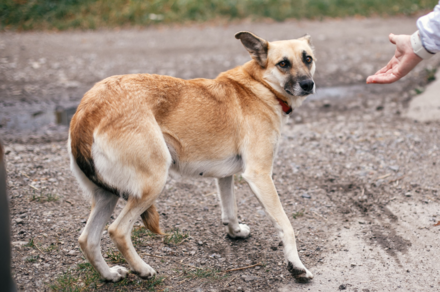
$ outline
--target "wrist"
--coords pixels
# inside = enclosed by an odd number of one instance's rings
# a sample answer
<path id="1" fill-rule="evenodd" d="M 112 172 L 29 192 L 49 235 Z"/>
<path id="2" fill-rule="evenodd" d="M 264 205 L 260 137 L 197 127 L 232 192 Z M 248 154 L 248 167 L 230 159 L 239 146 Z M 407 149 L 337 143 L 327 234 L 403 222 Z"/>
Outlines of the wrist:
<path id="1" fill-rule="evenodd" d="M 427 60 L 425 59 L 429 59 L 436 54 L 434 54 L 426 50 L 423 45 L 422 41 L 419 34 L 419 31 L 416 31 L 415 33 L 411 35 L 411 43 L 413 50 L 414 53 L 422 59 Z"/>

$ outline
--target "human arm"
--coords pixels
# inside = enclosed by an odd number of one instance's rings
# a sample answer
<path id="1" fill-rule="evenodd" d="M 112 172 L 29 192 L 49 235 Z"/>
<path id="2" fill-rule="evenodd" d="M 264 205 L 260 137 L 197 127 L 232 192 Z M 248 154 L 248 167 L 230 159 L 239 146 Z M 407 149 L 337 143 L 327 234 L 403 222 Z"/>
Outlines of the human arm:
<path id="1" fill-rule="evenodd" d="M 392 83 L 400 79 L 406 75 L 421 61 L 430 57 L 435 53 L 440 52 L 440 5 L 436 5 L 434 11 L 418 19 L 417 23 L 419 31 L 411 36 L 407 35 L 398 35 L 390 34 L 389 38 L 391 42 L 396 45 L 395 55 L 392 58 L 387 65 L 373 75 L 367 78 L 367 83 Z"/>

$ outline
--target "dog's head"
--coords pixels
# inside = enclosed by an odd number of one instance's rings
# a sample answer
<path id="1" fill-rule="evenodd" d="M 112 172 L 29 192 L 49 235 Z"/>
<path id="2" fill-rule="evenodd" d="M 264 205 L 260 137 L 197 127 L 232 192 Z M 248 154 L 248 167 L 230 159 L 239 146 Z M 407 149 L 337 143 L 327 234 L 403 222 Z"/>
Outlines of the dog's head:
<path id="1" fill-rule="evenodd" d="M 291 101 L 294 106 L 298 105 L 309 95 L 315 93 L 315 84 L 313 78 L 315 70 L 315 60 L 309 34 L 303 37 L 298 39 L 282 41 L 269 42 L 249 32 L 239 32 L 234 36 L 241 41 L 261 70 L 261 77 L 268 85 Z"/>

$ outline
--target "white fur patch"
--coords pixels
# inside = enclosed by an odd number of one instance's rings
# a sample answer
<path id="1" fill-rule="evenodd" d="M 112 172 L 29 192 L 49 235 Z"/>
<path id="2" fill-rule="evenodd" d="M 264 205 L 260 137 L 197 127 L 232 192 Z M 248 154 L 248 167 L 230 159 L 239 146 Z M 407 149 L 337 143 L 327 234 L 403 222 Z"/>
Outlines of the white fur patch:
<path id="1" fill-rule="evenodd" d="M 131 196 L 141 198 L 143 193 L 142 186 L 142 179 L 134 167 L 124 164 L 124 160 L 121 156 L 122 153 L 111 147 L 109 142 L 107 142 L 104 136 L 94 134 L 94 142 L 92 146 L 92 157 L 94 161 L 95 170 L 106 184 L 115 188 L 122 193 L 127 193 Z"/>
<path id="2" fill-rule="evenodd" d="M 170 169 L 170 173 L 175 179 L 181 176 L 188 177 L 210 177 L 221 178 L 225 177 L 230 176 L 243 171 L 243 164 L 242 159 L 235 156 L 229 158 L 221 160 L 213 161 L 206 161 L 184 162 L 179 162 L 175 160 L 177 162 L 171 165 Z"/>

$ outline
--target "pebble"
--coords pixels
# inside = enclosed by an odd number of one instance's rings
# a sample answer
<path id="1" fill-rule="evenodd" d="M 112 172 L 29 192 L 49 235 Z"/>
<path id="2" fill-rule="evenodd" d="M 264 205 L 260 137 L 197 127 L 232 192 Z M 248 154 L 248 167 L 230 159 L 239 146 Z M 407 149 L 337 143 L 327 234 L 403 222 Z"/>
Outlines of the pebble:
<path id="1" fill-rule="evenodd" d="M 305 198 L 310 199 L 311 197 L 308 193 L 304 193 L 300 196 L 303 198 Z"/>
<path id="2" fill-rule="evenodd" d="M 241 278 L 246 282 L 254 281 L 255 280 L 259 279 L 259 277 L 250 275 L 242 275 Z"/>

